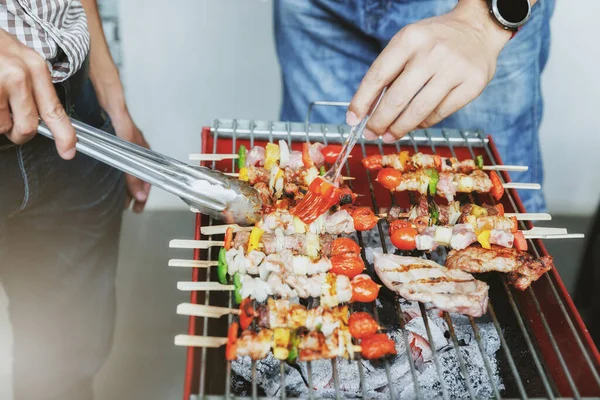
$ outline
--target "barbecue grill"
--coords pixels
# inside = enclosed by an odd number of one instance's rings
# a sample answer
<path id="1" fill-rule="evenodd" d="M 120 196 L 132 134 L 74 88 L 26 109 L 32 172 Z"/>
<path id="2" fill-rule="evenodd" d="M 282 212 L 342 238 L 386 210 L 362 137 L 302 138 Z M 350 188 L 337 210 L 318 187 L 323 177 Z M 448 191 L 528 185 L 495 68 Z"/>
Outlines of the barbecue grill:
<path id="1" fill-rule="evenodd" d="M 477 319 L 469 317 L 467 322 L 483 363 L 482 376 L 473 376 L 468 369 L 469 362 L 456 332 L 457 316 L 444 313 L 449 344 L 445 350 L 455 355 L 460 373 L 455 378 L 470 398 L 480 398 L 474 387 L 474 382 L 484 380 L 490 385 L 492 397 L 515 398 L 600 397 L 600 356 L 557 272 L 553 269 L 523 292 L 511 288 L 502 274 L 491 273 L 479 278 L 490 284 L 490 300 L 487 314 Z M 362 195 L 358 200 L 359 205 L 370 206 L 377 212 L 392 205 L 408 208 L 416 200 L 408 193 L 391 193 L 373 182 L 374 176 L 361 165 L 360 160 L 369 155 L 404 150 L 456 157 L 460 160 L 483 155 L 486 165 L 502 164 L 491 136 L 479 132 L 448 129 L 428 129 L 412 132 L 394 144 L 361 141 L 354 149 L 343 174 L 357 178 L 349 184 L 355 192 Z M 202 130 L 201 153 L 234 154 L 242 143 L 246 146 L 263 145 L 271 141 L 286 140 L 291 149 L 300 149 L 302 142 L 342 143 L 351 129 L 346 125 L 310 124 L 310 108 L 306 123 L 276 122 L 220 119 Z M 251 364 L 251 380 L 246 386 L 232 385 L 233 373 L 231 363 L 226 361 L 224 349 L 188 347 L 183 400 L 240 396 L 258 398 L 266 396 L 257 382 L 257 361 Z M 381 297 L 387 297 L 395 307 L 371 307 L 370 311 L 385 327 L 400 328 L 400 340 L 409 348 L 403 305 L 395 295 L 383 288 Z M 209 323 L 207 318 L 189 317 L 188 335 L 225 336 L 233 317 L 214 319 Z M 450 398 L 453 392 L 447 381 L 441 351 L 432 345 L 432 366 L 438 379 L 436 397 Z M 231 292 L 191 292 L 191 303 L 233 307 Z M 485 339 L 480 328 L 482 323 L 487 323 L 499 337 L 500 347 L 492 361 L 485 349 Z M 408 371 L 416 398 L 427 398 L 431 395 L 423 391 L 417 367 L 412 357 L 407 357 Z M 515 190 L 508 189 L 502 200 L 506 212 L 526 212 Z M 332 388 L 336 398 L 344 397 L 339 366 L 344 360 L 331 360 Z M 385 396 L 392 399 L 399 398 L 392 380 L 392 361 L 383 360 L 376 366 L 384 371 L 389 389 Z M 353 361 L 360 383 L 358 395 L 364 398 L 370 397 L 363 362 Z M 287 390 L 288 367 L 281 361 L 278 378 L 279 390 L 276 397 L 293 397 Z M 218 240 L 222 237 L 202 236 L 200 227 L 219 223 L 197 213 L 194 239 Z M 216 281 L 216 270 L 193 268 L 192 281 Z M 204 165 L 226 172 L 236 172 L 236 160 L 208 162 Z M 306 375 L 309 399 L 318 396 L 313 390 L 313 364 L 300 363 Z M 529 240 L 529 252 L 536 257 L 548 255 L 541 239 Z M 192 253 L 195 260 L 216 260 L 218 249 L 196 250 Z M 424 305 L 419 304 L 429 343 L 433 343 L 432 324 Z M 387 235 L 383 220 L 374 229 L 382 239 Z M 470 200 L 476 203 L 491 202 L 487 196 L 471 195 Z M 364 232 L 356 232 L 358 242 L 364 250 L 367 239 Z M 347 103 L 315 102 L 310 107 L 324 105 L 347 106 Z M 368 272 L 373 277 L 377 276 L 362 250 Z M 384 252 L 392 251 L 383 239 L 378 244 Z M 532 223 L 520 221 L 520 229 L 532 229 Z M 509 174 L 503 171 L 500 175 L 504 182 L 510 182 Z"/>

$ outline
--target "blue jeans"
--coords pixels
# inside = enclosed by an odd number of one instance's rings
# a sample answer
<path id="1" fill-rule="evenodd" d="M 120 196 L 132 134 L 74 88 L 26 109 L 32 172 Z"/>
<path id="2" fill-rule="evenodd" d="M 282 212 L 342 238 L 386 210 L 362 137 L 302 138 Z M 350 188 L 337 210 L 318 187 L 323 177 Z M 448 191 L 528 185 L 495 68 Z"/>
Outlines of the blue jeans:
<path id="1" fill-rule="evenodd" d="M 276 0 L 274 13 L 277 51 L 282 71 L 284 92 L 281 113 L 281 120 L 304 121 L 309 103 L 315 100 L 350 101 L 371 64 L 393 36 L 403 27 L 420 20 L 449 12 L 456 4 L 457 0 Z M 539 0 L 533 9 L 531 18 L 520 32 L 507 45 L 500 54 L 495 77 L 479 97 L 459 111 L 438 124 L 437 127 L 458 128 L 483 131 L 492 134 L 504 164 L 529 165 L 529 171 L 510 175 L 517 182 L 543 182 L 543 171 L 538 134 L 543 108 L 540 76 L 548 58 L 549 46 L 549 22 L 554 6 L 554 0 Z M 344 123 L 346 109 L 319 106 L 310 117 L 313 122 Z M 519 191 L 527 211 L 534 212 L 546 210 L 543 194 L 538 191 Z"/>
<path id="2" fill-rule="evenodd" d="M 0 144 L 0 280 L 9 298 L 9 314 L 14 336 L 13 356 L 14 400 L 29 399 L 92 399 L 92 379 L 107 357 L 111 347 L 115 318 L 115 278 L 120 227 L 125 192 L 124 177 L 122 173 L 82 154 L 69 161 L 61 160 L 52 141 L 39 135 L 25 145 Z M 91 84 L 88 80 L 81 93 L 76 95 L 66 81 L 57 88 L 71 117 L 107 131 L 113 131 L 110 121 L 100 108 Z"/>

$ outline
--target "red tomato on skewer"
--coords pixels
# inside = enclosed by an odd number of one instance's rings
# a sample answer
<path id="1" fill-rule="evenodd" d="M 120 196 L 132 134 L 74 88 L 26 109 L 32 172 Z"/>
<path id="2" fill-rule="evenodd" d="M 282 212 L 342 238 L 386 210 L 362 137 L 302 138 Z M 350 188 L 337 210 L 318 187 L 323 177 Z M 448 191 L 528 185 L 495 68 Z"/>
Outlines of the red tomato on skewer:
<path id="1" fill-rule="evenodd" d="M 364 358 L 369 359 L 373 359 L 380 358 L 384 356 L 389 355 L 396 354 L 395 343 L 386 334 L 381 333 L 375 334 L 363 339 L 362 340 L 360 345 L 361 347 L 361 353 Z"/>
<path id="2" fill-rule="evenodd" d="M 354 226 L 357 231 L 367 231 L 373 228 L 377 223 L 379 219 L 373 212 L 370 208 L 364 207 L 359 207 L 352 211 L 351 215 L 354 221 Z"/>
<path id="3" fill-rule="evenodd" d="M 414 250 L 416 247 L 416 242 L 415 240 L 418 233 L 417 229 L 410 227 L 405 228 L 400 228 L 394 231 L 394 232 L 391 236 L 391 241 L 394 246 L 401 250 Z"/>
<path id="4" fill-rule="evenodd" d="M 353 338 L 360 339 L 365 338 L 376 333 L 379 328 L 378 324 L 373 317 L 369 314 L 365 312 L 355 312 L 350 315 L 348 322 L 349 330 Z"/>
<path id="5" fill-rule="evenodd" d="M 332 248 L 331 252 L 332 256 L 338 255 L 342 255 L 348 253 L 356 254 L 360 254 L 360 246 L 356 242 L 351 239 L 347 238 L 336 238 L 332 244 Z"/>
<path id="6" fill-rule="evenodd" d="M 354 277 L 351 282 L 352 290 L 352 301 L 365 303 L 374 301 L 377 297 L 379 293 L 380 287 L 373 281 L 369 275 L 361 274 Z"/>
<path id="7" fill-rule="evenodd" d="M 329 164 L 334 164 L 337 159 L 341 151 L 342 147 L 341 145 L 327 145 L 321 149 L 321 152 L 325 158 L 325 162 Z"/>
<path id="8" fill-rule="evenodd" d="M 377 170 L 382 168 L 382 156 L 380 155 L 373 155 L 365 158 L 361 161 L 364 167 L 369 170 Z"/>
<path id="9" fill-rule="evenodd" d="M 345 275 L 352 279 L 355 276 L 360 274 L 366 268 L 362 259 L 359 255 L 352 253 L 347 253 L 345 254 L 335 255 L 330 258 L 332 266 L 329 272 L 340 275 Z"/>
<path id="10" fill-rule="evenodd" d="M 389 190 L 394 190 L 397 188 L 401 181 L 402 176 L 402 172 L 392 168 L 384 168 L 380 170 L 376 179 L 384 187 Z"/>

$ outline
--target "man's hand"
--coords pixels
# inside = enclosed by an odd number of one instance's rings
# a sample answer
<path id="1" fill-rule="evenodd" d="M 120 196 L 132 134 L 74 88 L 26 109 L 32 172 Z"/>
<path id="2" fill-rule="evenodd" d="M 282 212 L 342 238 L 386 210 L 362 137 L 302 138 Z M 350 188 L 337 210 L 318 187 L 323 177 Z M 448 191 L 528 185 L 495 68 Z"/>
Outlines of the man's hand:
<path id="1" fill-rule="evenodd" d="M 347 113 L 347 123 L 354 126 L 364 117 L 384 87 L 390 85 L 378 108 L 369 119 L 364 136 L 371 140 L 382 135 L 385 142 L 392 142 L 402 137 L 415 128 L 432 126 L 457 111 L 478 96 L 494 76 L 498 55 L 512 34 L 498 26 L 489 14 L 485 2 L 480 0 L 461 0 L 453 11 L 445 15 L 424 20 L 406 27 L 397 33 L 375 61 L 365 76 L 352 100 Z"/>
<path id="2" fill-rule="evenodd" d="M 47 65 L 40 55 L 24 45 L 6 31 L 0 29 L 0 134 L 5 134 L 14 144 L 22 144 L 30 140 L 37 133 L 38 121 L 39 116 L 47 124 L 54 137 L 57 150 L 61 157 L 65 159 L 72 159 L 75 155 L 76 134 L 65 111 L 56 94 Z"/>

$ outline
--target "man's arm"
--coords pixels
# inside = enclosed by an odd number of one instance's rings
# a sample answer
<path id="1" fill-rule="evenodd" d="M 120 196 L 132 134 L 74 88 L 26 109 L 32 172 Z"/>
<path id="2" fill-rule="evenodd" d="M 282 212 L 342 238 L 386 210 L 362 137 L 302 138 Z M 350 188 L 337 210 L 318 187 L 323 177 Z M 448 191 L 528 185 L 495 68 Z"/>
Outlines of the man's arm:
<path id="1" fill-rule="evenodd" d="M 111 56 L 104 34 L 96 0 L 81 0 L 87 17 L 91 41 L 89 58 L 90 62 L 90 78 L 96 92 L 100 105 L 109 115 L 118 137 L 147 148 L 149 147 L 142 134 L 133 121 L 127 108 L 123 89 L 118 70 Z M 135 201 L 133 208 L 134 212 L 141 212 L 145 205 L 151 185 L 127 174 L 126 178 L 128 191 L 127 206 L 131 199 Z"/>
<path id="2" fill-rule="evenodd" d="M 457 6 L 450 12 L 442 16 L 426 19 L 407 26 L 397 33 L 369 69 L 352 100 L 347 113 L 347 124 L 354 125 L 364 117 L 384 87 L 388 85 L 388 90 L 377 109 L 370 118 L 364 133 L 367 139 L 374 139 L 380 135 L 385 142 L 392 142 L 402 137 L 415 128 L 432 126 L 460 109 L 478 96 L 493 78 L 499 53 L 510 39 L 513 33 L 504 29 L 492 18 L 485 0 L 459 0 Z"/>

